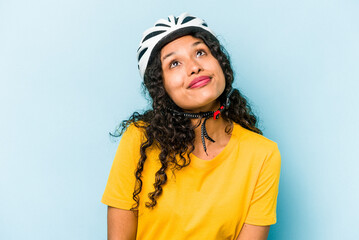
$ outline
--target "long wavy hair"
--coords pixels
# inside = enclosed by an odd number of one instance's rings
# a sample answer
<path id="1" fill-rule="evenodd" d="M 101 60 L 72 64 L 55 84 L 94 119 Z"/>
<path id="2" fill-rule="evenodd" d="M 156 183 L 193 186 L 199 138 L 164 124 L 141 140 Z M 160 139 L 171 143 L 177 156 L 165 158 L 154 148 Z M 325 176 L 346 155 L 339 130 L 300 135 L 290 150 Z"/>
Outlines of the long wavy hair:
<path id="1" fill-rule="evenodd" d="M 142 190 L 142 173 L 144 168 L 144 164 L 147 159 L 146 149 L 154 145 L 160 148 L 159 158 L 161 166 L 155 174 L 154 191 L 148 194 L 149 201 L 144 204 L 148 208 L 152 208 L 156 206 L 158 199 L 163 192 L 163 187 L 167 180 L 167 176 L 166 172 L 169 168 L 173 171 L 182 169 L 190 164 L 190 154 L 194 149 L 195 134 L 193 125 L 190 119 L 183 116 L 173 115 L 170 109 L 181 110 L 172 100 L 165 90 L 162 77 L 162 69 L 159 49 L 150 60 L 144 76 L 143 86 L 145 91 L 150 97 L 152 108 L 142 113 L 134 112 L 128 120 L 124 120 L 118 127 L 113 136 L 121 136 L 130 124 L 134 124 L 136 127 L 144 129 L 145 139 L 140 148 L 140 156 L 135 173 L 136 183 L 133 195 L 135 203 L 131 210 L 138 210 L 140 202 L 139 194 Z M 247 129 L 257 133 L 262 134 L 261 130 L 256 126 L 257 120 L 245 98 L 236 88 L 230 97 L 231 103 L 228 109 L 222 112 L 221 116 L 227 121 L 235 122 Z M 227 94 L 231 89 L 234 78 L 228 54 L 221 45 L 216 37 L 205 31 L 199 31 L 189 34 L 194 37 L 203 40 L 210 50 L 212 54 L 218 61 L 224 73 L 226 84 L 225 89 L 218 100 L 223 103 L 225 101 Z"/>

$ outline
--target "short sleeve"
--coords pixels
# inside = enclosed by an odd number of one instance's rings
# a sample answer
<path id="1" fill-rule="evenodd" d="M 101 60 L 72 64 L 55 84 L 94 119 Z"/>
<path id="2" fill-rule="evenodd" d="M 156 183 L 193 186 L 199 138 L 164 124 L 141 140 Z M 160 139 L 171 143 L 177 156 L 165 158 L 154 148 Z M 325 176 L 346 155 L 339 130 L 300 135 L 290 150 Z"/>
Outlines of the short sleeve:
<path id="1" fill-rule="evenodd" d="M 130 125 L 123 135 L 121 139 L 112 165 L 107 183 L 101 202 L 109 206 L 128 210 L 132 208 L 135 202 L 132 198 L 135 185 L 135 172 L 137 165 L 137 163 L 140 158 L 140 148 L 142 140 L 143 134 L 141 134 L 141 130 L 133 125 Z"/>
<path id="2" fill-rule="evenodd" d="M 276 209 L 277 201 L 278 189 L 280 174 L 281 158 L 280 153 L 276 144 L 274 148 L 268 153 L 266 158 L 263 163 L 261 170 L 259 174 L 254 192 L 250 203 L 249 210 L 245 223 L 249 224 L 262 226 L 274 224 L 276 223 Z"/>

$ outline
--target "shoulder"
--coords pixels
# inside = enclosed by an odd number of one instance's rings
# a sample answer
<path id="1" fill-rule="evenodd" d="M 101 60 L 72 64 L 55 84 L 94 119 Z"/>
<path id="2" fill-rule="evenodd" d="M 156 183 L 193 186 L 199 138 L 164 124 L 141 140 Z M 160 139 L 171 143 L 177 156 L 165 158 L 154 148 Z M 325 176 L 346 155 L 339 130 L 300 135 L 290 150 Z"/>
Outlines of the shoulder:
<path id="1" fill-rule="evenodd" d="M 278 147 L 277 143 L 259 134 L 244 128 L 238 124 L 234 123 L 234 128 L 233 133 L 235 136 L 241 147 L 253 152 L 265 154 L 266 155 L 276 151 L 278 151 Z"/>
<path id="2" fill-rule="evenodd" d="M 143 128 L 135 122 L 128 125 L 121 137 L 118 146 L 116 153 L 115 160 L 118 162 L 133 162 L 137 161 L 140 157 L 140 149 L 142 144 L 145 140 L 145 129 Z M 133 159 L 133 161 L 126 161 L 129 159 Z"/>
<path id="3" fill-rule="evenodd" d="M 253 145 L 256 147 L 270 148 L 277 147 L 277 143 L 272 140 L 269 139 L 264 136 L 249 130 L 243 127 L 236 123 L 234 123 L 234 128 L 233 133 L 238 137 L 240 141 L 249 145 Z"/>
<path id="4" fill-rule="evenodd" d="M 141 142 L 144 140 L 145 136 L 145 130 L 146 124 L 143 122 L 139 121 L 131 123 L 125 130 L 121 138 L 121 142 L 125 142 L 132 143 Z"/>
<path id="5" fill-rule="evenodd" d="M 142 121 L 135 121 L 137 122 L 133 122 L 128 125 L 124 132 L 124 135 L 133 135 L 133 134 L 137 135 L 141 135 L 145 133 L 145 129 L 148 124 Z"/>
<path id="6" fill-rule="evenodd" d="M 262 169 L 263 172 L 267 171 L 271 174 L 278 175 L 280 171 L 281 161 L 281 155 L 277 143 L 261 135 L 244 128 L 237 124 L 234 129 L 235 138 L 238 142 L 237 144 L 239 153 L 240 151 L 243 157 L 244 155 L 243 159 L 247 159 L 249 164 L 253 167 L 254 166 L 258 166 L 257 170 L 258 169 Z"/>

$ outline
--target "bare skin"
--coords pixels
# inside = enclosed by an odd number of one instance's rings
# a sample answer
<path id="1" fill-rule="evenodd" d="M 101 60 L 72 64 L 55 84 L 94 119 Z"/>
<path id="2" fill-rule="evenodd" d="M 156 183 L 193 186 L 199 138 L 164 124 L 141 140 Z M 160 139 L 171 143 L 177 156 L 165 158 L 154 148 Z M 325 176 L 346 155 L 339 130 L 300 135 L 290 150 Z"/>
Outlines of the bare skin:
<path id="1" fill-rule="evenodd" d="M 238 240 L 267 240 L 268 235 L 270 227 L 271 226 L 257 226 L 248 224 L 244 224 L 240 233 L 237 239 Z"/>
<path id="2" fill-rule="evenodd" d="M 200 126 L 195 129 L 195 144 L 194 142 L 195 148 L 193 154 L 199 158 L 204 160 L 208 160 L 212 159 L 220 153 L 225 147 L 229 141 L 231 136 L 231 132 L 226 133 L 226 128 L 230 130 L 233 126 L 232 123 L 224 121 L 221 117 L 215 121 L 213 118 L 206 120 L 206 128 L 208 135 L 216 141 L 214 143 L 207 140 L 206 139 L 207 155 L 205 152 L 202 144 L 201 133 L 201 128 Z M 193 124 L 198 124 L 198 118 L 197 120 L 193 120 Z"/>
<path id="3" fill-rule="evenodd" d="M 137 227 L 137 218 L 134 212 L 133 211 L 118 209 L 119 208 L 108 207 L 107 226 L 108 224 L 108 240 L 134 240 L 136 239 Z"/>

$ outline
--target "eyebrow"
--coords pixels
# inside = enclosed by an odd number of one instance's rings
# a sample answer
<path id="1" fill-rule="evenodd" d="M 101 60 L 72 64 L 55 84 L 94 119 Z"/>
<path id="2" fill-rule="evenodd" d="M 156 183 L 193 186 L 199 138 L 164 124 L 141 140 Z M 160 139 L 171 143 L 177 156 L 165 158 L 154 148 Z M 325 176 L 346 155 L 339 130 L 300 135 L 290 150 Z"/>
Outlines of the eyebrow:
<path id="1" fill-rule="evenodd" d="M 175 54 L 177 52 L 172 52 L 170 53 L 165 55 L 162 60 L 163 61 L 167 58 Z M 201 41 L 198 41 L 194 43 L 193 42 L 192 47 L 194 47 L 205 42 Z"/>

